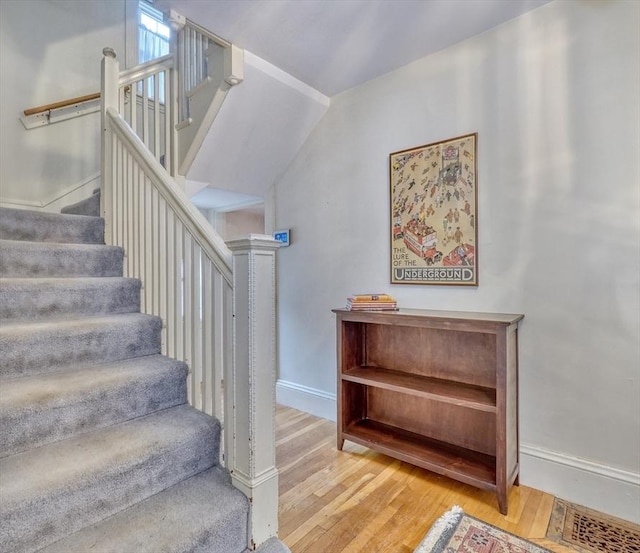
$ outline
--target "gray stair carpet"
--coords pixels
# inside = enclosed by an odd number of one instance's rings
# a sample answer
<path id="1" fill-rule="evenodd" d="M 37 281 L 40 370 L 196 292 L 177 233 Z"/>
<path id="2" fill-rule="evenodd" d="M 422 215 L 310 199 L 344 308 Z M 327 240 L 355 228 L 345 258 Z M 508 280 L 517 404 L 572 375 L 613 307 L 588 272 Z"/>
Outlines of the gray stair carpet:
<path id="1" fill-rule="evenodd" d="M 40 276 L 55 277 L 85 277 L 122 276 L 123 264 L 123 253 L 120 247 L 88 244 L 48 243 L 0 239 L 0 277 L 36 277 Z"/>
<path id="2" fill-rule="evenodd" d="M 60 211 L 64 214 L 71 214 L 84 215 L 98 217 L 100 214 L 100 188 L 94 190 L 91 196 L 74 204 L 67 206 Z"/>
<path id="3" fill-rule="evenodd" d="M 140 303 L 140 281 L 121 277 L 105 277 L 99 278 L 0 278 L 0 319 L 18 320 L 23 319 L 43 319 L 55 317 L 125 313 L 138 312 Z"/>
<path id="4" fill-rule="evenodd" d="M 98 217 L 78 216 L 74 217 L 53 213 L 4 208 L 0 208 L 0 239 L 48 242 L 61 242 L 95 244 L 102 244 L 104 235 L 104 220 Z"/>
<path id="5" fill-rule="evenodd" d="M 161 355 L 161 319 L 140 313 L 140 281 L 122 277 L 123 250 L 103 244 L 104 221 L 95 217 L 0 209 L 0 521 L 0 552 L 15 553 L 247 553 L 249 501 L 230 482 L 229 472 L 219 466 L 221 423 L 187 405 L 186 364 Z M 285 553 L 289 551 L 278 539 L 271 539 L 257 550 L 263 553 Z"/>

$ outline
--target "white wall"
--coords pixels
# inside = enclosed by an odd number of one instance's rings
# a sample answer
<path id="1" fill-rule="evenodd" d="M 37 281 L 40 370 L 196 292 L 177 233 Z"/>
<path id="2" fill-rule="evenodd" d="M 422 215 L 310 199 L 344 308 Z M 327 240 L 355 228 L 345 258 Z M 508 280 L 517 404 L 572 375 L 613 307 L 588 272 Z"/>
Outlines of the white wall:
<path id="1" fill-rule="evenodd" d="M 292 229 L 293 245 L 279 250 L 279 400 L 332 417 L 336 393 L 335 323 L 331 308 L 344 306 L 346 296 L 355 292 L 391 292 L 403 307 L 525 313 L 520 336 L 520 410 L 522 453 L 521 482 L 628 519 L 640 521 L 640 320 L 640 221 L 639 192 L 640 4 L 634 0 L 586 1 L 556 1 L 516 20 L 333 98 L 330 109 L 276 187 L 276 227 Z M 478 131 L 479 239 L 479 288 L 389 285 L 389 152 Z"/>
<path id="2" fill-rule="evenodd" d="M 244 51 L 244 81 L 230 90 L 187 175 L 189 179 L 208 183 L 215 189 L 226 190 L 266 198 L 275 181 L 289 164 L 312 130 L 328 109 L 330 99 L 248 51 Z"/>
<path id="3" fill-rule="evenodd" d="M 95 178 L 100 162 L 99 137 L 100 117 L 97 113 L 27 131 L 18 119 L 25 109 L 100 91 L 100 65 L 103 47 L 111 46 L 124 61 L 125 25 L 125 0 L 93 1 L 57 0 L 1 0 L 0 5 L 0 143 L 0 199 L 4 204 L 19 203 L 16 207 L 39 207 L 73 186 Z"/>
<path id="4" fill-rule="evenodd" d="M 236 238 L 244 237 L 249 234 L 265 234 L 265 217 L 263 208 L 253 208 L 255 209 L 239 210 L 225 213 L 225 220 L 226 228 L 223 237 L 226 241 Z"/>
<path id="5" fill-rule="evenodd" d="M 218 212 L 213 209 L 207 209 L 199 208 L 200 211 L 211 225 L 220 235 L 224 241 L 228 241 L 237 238 L 245 237 L 249 234 L 265 234 L 265 214 L 264 206 L 255 206 L 255 207 L 226 212 Z"/>

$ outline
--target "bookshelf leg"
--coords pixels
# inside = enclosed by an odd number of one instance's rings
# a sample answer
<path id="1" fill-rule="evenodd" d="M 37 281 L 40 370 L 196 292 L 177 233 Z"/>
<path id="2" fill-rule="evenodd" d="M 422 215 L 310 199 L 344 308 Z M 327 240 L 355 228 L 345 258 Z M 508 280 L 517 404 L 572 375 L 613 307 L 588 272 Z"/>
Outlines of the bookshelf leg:
<path id="1" fill-rule="evenodd" d="M 343 449 L 344 441 L 345 441 L 343 438 L 339 437 L 337 439 L 337 450 L 340 451 Z"/>
<path id="2" fill-rule="evenodd" d="M 508 511 L 508 502 L 506 490 L 499 490 L 497 493 L 498 504 L 500 513 L 506 516 Z"/>

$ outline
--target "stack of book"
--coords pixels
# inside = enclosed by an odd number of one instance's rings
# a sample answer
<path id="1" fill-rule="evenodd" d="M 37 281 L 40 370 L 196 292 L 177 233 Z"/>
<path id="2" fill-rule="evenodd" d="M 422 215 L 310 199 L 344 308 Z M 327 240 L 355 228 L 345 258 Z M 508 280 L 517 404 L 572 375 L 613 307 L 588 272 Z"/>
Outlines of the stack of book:
<path id="1" fill-rule="evenodd" d="M 347 304 L 346 309 L 352 311 L 373 311 L 396 310 L 398 309 L 396 300 L 391 296 L 387 294 L 360 294 L 356 295 L 353 295 L 347 298 Z"/>

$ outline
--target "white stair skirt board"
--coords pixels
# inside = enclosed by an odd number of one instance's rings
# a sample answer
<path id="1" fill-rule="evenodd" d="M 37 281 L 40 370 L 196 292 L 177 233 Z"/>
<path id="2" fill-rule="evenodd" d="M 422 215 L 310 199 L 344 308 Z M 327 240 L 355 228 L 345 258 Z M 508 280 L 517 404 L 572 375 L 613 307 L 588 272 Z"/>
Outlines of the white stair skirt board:
<path id="1" fill-rule="evenodd" d="M 640 474 L 593 462 L 528 444 L 521 444 L 520 453 L 520 480 L 521 484 L 553 494 L 558 497 L 636 523 L 640 523 Z M 336 396 L 326 392 L 284 380 L 278 380 L 276 384 L 276 397 L 279 404 L 300 410 L 331 421 L 336 421 Z"/>
<path id="2" fill-rule="evenodd" d="M 336 421 L 336 396 L 326 392 L 294 383 L 282 380 L 276 381 L 276 399 L 279 404 L 300 410 L 325 419 Z"/>
<path id="3" fill-rule="evenodd" d="M 100 187 L 101 176 L 99 172 L 92 174 L 79 182 L 54 192 L 47 198 L 41 201 L 27 200 L 16 198 L 0 197 L 0 207 L 4 207 L 16 209 L 21 209 L 38 210 L 57 213 L 64 207 L 89 197 L 96 188 Z"/>

